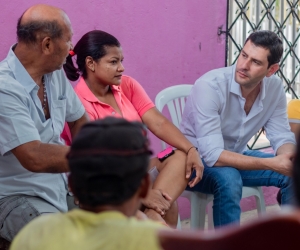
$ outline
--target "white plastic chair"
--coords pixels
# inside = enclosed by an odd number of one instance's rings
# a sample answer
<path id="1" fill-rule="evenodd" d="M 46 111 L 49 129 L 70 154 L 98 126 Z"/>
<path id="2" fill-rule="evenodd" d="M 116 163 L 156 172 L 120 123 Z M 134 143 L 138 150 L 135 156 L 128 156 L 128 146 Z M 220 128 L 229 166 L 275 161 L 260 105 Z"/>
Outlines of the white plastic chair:
<path id="1" fill-rule="evenodd" d="M 182 119 L 182 115 L 187 97 L 190 93 L 191 89 L 193 85 L 183 84 L 169 87 L 163 90 L 158 93 L 155 100 L 155 104 L 158 110 L 162 112 L 163 108 L 167 105 L 172 121 L 175 126 L 179 128 L 179 125 Z M 198 192 L 184 191 L 181 196 L 188 198 L 191 204 L 191 220 L 190 222 L 191 228 L 195 228 L 204 229 L 205 223 L 205 218 L 206 208 L 208 204 L 208 229 L 213 229 L 212 203 L 214 198 L 212 194 L 205 194 Z M 263 194 L 261 187 L 243 187 L 242 192 L 242 199 L 251 196 L 255 196 L 257 207 L 258 215 L 266 211 L 265 202 Z M 162 149 L 166 149 L 166 144 L 162 140 Z M 180 218 L 179 216 L 178 227 L 180 229 Z"/>

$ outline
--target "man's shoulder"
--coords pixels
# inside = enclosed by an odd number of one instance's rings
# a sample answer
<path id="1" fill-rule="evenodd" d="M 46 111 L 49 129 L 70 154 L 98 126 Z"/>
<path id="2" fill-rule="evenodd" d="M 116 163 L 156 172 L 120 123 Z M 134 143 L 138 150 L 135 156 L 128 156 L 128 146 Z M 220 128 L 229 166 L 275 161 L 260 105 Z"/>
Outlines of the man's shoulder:
<path id="1" fill-rule="evenodd" d="M 231 67 L 226 67 L 215 69 L 212 70 L 206 73 L 196 80 L 195 85 L 208 85 L 213 88 L 220 89 L 218 88 L 226 86 L 231 82 L 233 75 L 233 67 L 235 66 L 229 66 Z"/>
<path id="2" fill-rule="evenodd" d="M 273 74 L 273 75 L 269 77 L 265 77 L 263 81 L 265 85 L 266 91 L 270 92 L 269 91 L 277 93 L 278 91 L 282 91 L 283 87 L 282 81 L 280 77 L 276 75 Z"/>
<path id="3" fill-rule="evenodd" d="M 13 75 L 9 74 L 3 74 L 3 72 L 0 72 L 0 92 L 8 92 L 6 91 L 12 92 L 19 93 L 23 87 L 14 77 Z"/>
<path id="4" fill-rule="evenodd" d="M 6 59 L 0 62 L 0 87 L 3 88 L 9 87 L 12 84 L 17 84 L 17 81 L 16 81 L 14 76 L 13 73 L 9 67 Z"/>
<path id="5" fill-rule="evenodd" d="M 271 82 L 274 83 L 272 82 L 280 83 L 283 81 L 281 79 L 278 75 L 274 74 L 269 77 L 265 77 L 265 79 L 268 81 L 266 82 Z"/>

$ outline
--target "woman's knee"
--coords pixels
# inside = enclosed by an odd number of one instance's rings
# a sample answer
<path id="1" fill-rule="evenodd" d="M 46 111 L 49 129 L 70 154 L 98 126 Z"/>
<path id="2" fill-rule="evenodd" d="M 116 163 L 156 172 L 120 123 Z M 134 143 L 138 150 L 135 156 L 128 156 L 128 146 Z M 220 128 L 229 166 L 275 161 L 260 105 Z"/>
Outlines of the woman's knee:
<path id="1" fill-rule="evenodd" d="M 172 167 L 173 169 L 177 167 L 182 168 L 180 169 L 185 169 L 186 161 L 186 154 L 183 152 L 179 150 L 175 150 L 173 154 L 164 160 L 165 161 L 160 162 L 156 156 L 155 160 L 156 158 L 155 163 L 156 161 L 158 171 L 160 172 L 166 167 Z"/>

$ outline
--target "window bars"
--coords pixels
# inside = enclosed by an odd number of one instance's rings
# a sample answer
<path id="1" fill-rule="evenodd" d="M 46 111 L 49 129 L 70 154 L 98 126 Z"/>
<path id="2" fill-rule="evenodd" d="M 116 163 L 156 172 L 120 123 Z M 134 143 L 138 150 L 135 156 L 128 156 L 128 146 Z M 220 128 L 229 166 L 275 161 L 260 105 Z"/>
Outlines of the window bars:
<path id="1" fill-rule="evenodd" d="M 226 51 L 227 53 L 226 64 L 231 65 L 235 63 L 237 59 L 244 42 L 250 33 L 257 30 L 270 30 L 276 32 L 283 40 L 284 51 L 282 59 L 280 63 L 280 68 L 276 74 L 282 79 L 287 96 L 287 100 L 300 97 L 300 48 L 299 44 L 300 40 L 300 20 L 299 16 L 300 12 L 300 0 L 228 0 L 227 26 L 227 30 L 223 31 L 219 28 L 218 34 L 226 33 L 227 44 Z M 256 149 L 269 146 L 269 142 L 265 138 L 261 138 L 262 131 L 259 131 L 255 137 L 248 143 L 248 148 L 252 149 L 256 148 Z"/>

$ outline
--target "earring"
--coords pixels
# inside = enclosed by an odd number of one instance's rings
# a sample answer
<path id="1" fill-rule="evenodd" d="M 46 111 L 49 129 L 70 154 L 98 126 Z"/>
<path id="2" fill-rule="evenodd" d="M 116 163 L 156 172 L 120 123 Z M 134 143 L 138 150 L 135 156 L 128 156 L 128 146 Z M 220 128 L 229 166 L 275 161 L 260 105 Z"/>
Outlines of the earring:
<path id="1" fill-rule="evenodd" d="M 90 71 L 95 72 L 95 69 L 93 68 L 90 69 L 92 70 Z"/>

